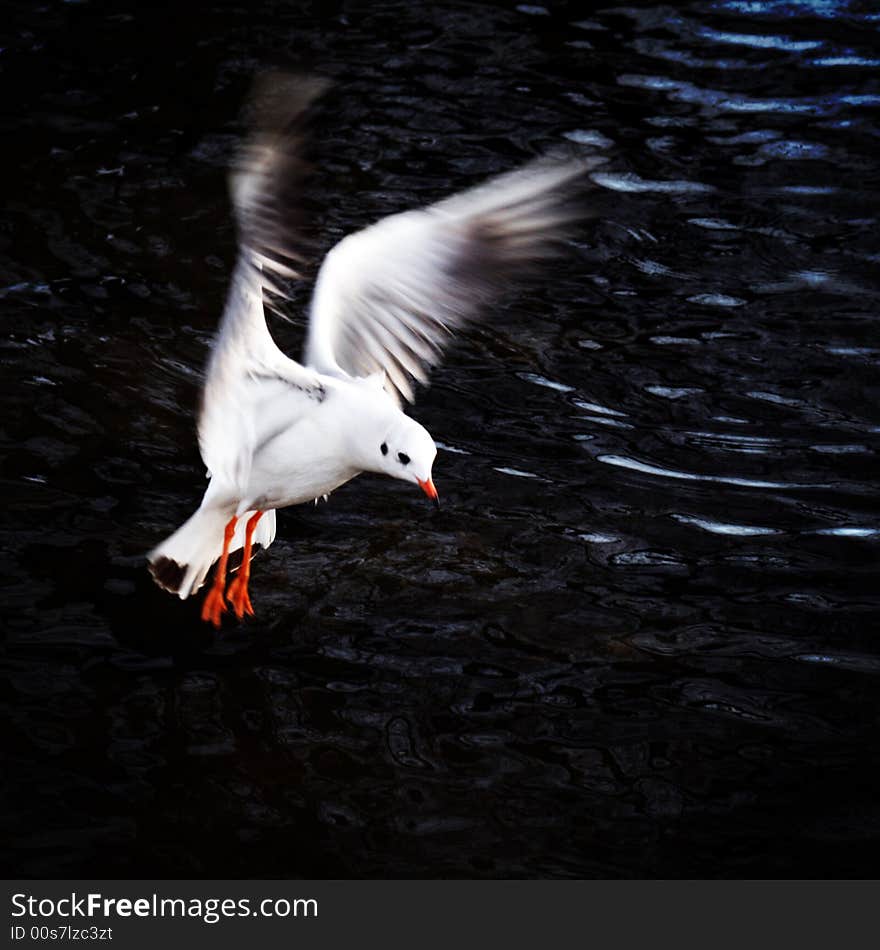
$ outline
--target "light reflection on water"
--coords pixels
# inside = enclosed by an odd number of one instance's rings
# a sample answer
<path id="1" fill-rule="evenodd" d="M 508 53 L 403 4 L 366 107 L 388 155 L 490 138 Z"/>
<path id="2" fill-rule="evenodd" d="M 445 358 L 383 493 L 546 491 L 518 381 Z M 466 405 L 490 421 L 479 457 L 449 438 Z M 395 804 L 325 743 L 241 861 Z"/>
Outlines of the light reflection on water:
<path id="1" fill-rule="evenodd" d="M 760 17 L 766 15 L 796 17 L 807 15 L 823 17 L 833 17 L 848 13 L 854 8 L 863 6 L 855 0 L 722 0 L 717 6 L 726 10 L 752 15 Z M 870 20 L 872 16 L 866 15 L 863 19 Z"/>
<path id="2" fill-rule="evenodd" d="M 880 540 L 877 304 L 876 15 L 857 2 L 730 2 L 663 7 L 650 3 L 592 12 L 561 6 L 375 4 L 337 8 L 270 3 L 179 15 L 175 28 L 148 12 L 71 3 L 17 14 L 4 68 L 22 103 L 8 135 L 10 234 L 0 292 L 10 318 L 3 373 L 17 383 L 6 412 L 8 551 L 6 674 L 13 801 L 3 818 L 15 869 L 24 876 L 293 876 L 860 876 L 877 858 L 865 829 L 877 807 L 864 776 L 878 771 L 877 545 Z M 234 243 L 222 176 L 239 131 L 235 117 L 255 66 L 293 61 L 317 63 L 337 81 L 307 202 L 322 247 L 383 214 L 424 202 L 553 147 L 602 152 L 609 160 L 593 177 L 596 216 L 547 278 L 508 300 L 454 352 L 414 411 L 439 440 L 435 478 L 444 503 L 436 515 L 402 487 L 366 477 L 334 494 L 328 505 L 280 514 L 278 542 L 254 566 L 255 620 L 212 637 L 197 621 L 197 607 L 162 595 L 147 579 L 142 554 L 192 509 L 203 483 L 191 426 L 200 373 L 222 300 Z M 274 323 L 273 332 L 296 353 L 298 326 Z"/>

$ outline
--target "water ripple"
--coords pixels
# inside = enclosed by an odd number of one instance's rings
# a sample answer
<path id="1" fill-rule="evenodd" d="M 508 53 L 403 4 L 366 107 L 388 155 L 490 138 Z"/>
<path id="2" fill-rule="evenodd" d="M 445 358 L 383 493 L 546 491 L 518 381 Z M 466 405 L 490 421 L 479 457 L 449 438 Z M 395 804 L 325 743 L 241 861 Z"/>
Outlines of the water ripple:
<path id="1" fill-rule="evenodd" d="M 827 116 L 837 115 L 845 106 L 861 107 L 877 105 L 880 100 L 880 95 L 871 94 L 786 97 L 767 97 L 753 96 L 700 86 L 690 82 L 671 79 L 667 77 L 638 74 L 622 74 L 616 79 L 620 85 L 663 92 L 673 101 L 695 104 L 728 113 Z"/>
<path id="2" fill-rule="evenodd" d="M 550 380 L 545 377 L 532 373 L 518 373 L 517 376 L 526 381 L 542 387 L 565 393 L 574 392 L 574 387 Z"/>
<path id="3" fill-rule="evenodd" d="M 674 400 L 701 393 L 703 390 L 695 388 L 679 387 L 669 387 L 657 385 L 650 385 L 645 387 L 645 391 L 662 398 Z"/>
<path id="4" fill-rule="evenodd" d="M 591 177 L 597 184 L 615 191 L 638 193 L 646 193 L 650 192 L 674 194 L 697 194 L 704 193 L 714 190 L 713 186 L 691 181 L 677 180 L 667 181 L 645 180 L 632 173 L 623 173 L 619 174 L 596 172 Z"/>
<path id="5" fill-rule="evenodd" d="M 725 10 L 755 16 L 791 17 L 807 15 L 828 18 L 833 18 L 843 14 L 852 15 L 853 0 L 717 0 L 715 5 Z"/>
<path id="6" fill-rule="evenodd" d="M 820 48 L 824 45 L 822 41 L 816 40 L 795 40 L 787 37 L 764 34 L 744 34 L 720 31 L 704 26 L 697 31 L 699 36 L 711 42 L 747 46 L 755 48 L 780 50 L 792 52 L 798 52 Z"/>
<path id="7" fill-rule="evenodd" d="M 716 534 L 746 537 L 772 535 L 783 533 L 778 529 L 757 526 L 718 522 L 713 520 L 699 518 L 692 516 L 677 514 L 671 515 L 676 521 L 698 527 L 708 532 Z"/>
<path id="8" fill-rule="evenodd" d="M 618 410 L 596 403 L 584 401 L 576 398 L 573 403 L 577 407 L 583 409 L 591 413 L 617 417 L 624 417 L 626 414 Z"/>
<path id="9" fill-rule="evenodd" d="M 816 534 L 828 536 L 856 538 L 870 538 L 880 536 L 880 528 L 851 526 L 843 526 L 816 530 Z"/>
<path id="10" fill-rule="evenodd" d="M 810 61 L 810 65 L 821 67 L 861 67 L 874 68 L 880 65 L 880 59 L 875 59 L 852 55 L 840 55 L 817 58 Z"/>
<path id="11" fill-rule="evenodd" d="M 742 478 L 730 476 L 701 474 L 666 468 L 642 462 L 625 456 L 609 455 L 597 455 L 597 460 L 605 464 L 621 467 L 642 473 L 656 476 L 690 481 L 711 482 L 739 487 L 783 489 L 784 490 L 825 488 L 829 486 L 815 483 L 801 483 Z"/>
<path id="12" fill-rule="evenodd" d="M 743 299 L 723 294 L 711 293 L 705 293 L 692 296 L 687 298 L 688 302 L 706 306 L 711 306 L 729 308 L 742 306 L 747 302 Z"/>

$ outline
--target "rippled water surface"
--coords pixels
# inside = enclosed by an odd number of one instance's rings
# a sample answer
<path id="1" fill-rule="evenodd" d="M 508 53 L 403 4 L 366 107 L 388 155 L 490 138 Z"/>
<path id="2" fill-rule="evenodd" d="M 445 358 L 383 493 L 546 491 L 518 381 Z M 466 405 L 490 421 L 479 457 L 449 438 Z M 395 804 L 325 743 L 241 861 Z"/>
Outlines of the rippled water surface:
<path id="1" fill-rule="evenodd" d="M 5 94 L 2 267 L 4 430 L 5 805 L 6 871 L 32 876 L 855 876 L 877 873 L 880 649 L 878 642 L 878 205 L 879 12 L 873 3 L 720 0 L 686 5 L 265 3 L 150 14 L 143 4 L 12 4 L 0 59 Z M 433 199 L 560 143 L 609 156 L 589 197 L 597 213 L 545 281 L 509 298 L 457 348 L 413 411 L 442 444 L 434 474 L 445 506 L 436 514 L 405 485 L 366 476 L 334 494 L 329 504 L 281 512 L 278 541 L 254 566 L 255 620 L 212 634 L 186 605 L 152 587 L 142 556 L 196 506 L 204 483 L 193 433 L 199 378 L 234 254 L 223 170 L 240 131 L 239 108 L 254 71 L 266 64 L 320 70 L 337 81 L 319 125 L 318 168 L 307 201 L 319 249 L 381 215 Z M 295 354 L 302 325 L 272 324 L 278 338 Z"/>

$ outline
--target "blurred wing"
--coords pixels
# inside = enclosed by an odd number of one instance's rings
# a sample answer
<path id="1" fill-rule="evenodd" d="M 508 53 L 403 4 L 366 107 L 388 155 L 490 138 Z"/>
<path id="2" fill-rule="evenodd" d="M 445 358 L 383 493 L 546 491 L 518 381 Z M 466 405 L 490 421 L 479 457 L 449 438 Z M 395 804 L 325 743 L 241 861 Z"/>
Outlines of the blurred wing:
<path id="1" fill-rule="evenodd" d="M 399 398 L 414 401 L 412 379 L 425 383 L 430 369 L 438 363 L 454 332 L 478 315 L 482 306 L 496 297 L 509 280 L 551 254 L 572 223 L 586 216 L 573 194 L 587 172 L 603 160 L 590 156 L 572 159 L 545 158 L 427 208 L 394 215 L 342 240 L 327 256 L 319 273 L 312 304 L 305 356 L 306 364 L 324 373 L 362 376 L 384 371 L 388 390 Z"/>
<path id="2" fill-rule="evenodd" d="M 285 412 L 305 412 L 310 400 L 323 399 L 323 388 L 315 372 L 284 356 L 272 339 L 264 317 L 264 290 L 275 290 L 271 276 L 299 277 L 296 267 L 303 258 L 295 229 L 298 220 L 293 207 L 305 170 L 301 144 L 305 112 L 323 88 L 322 82 L 272 73 L 261 80 L 253 106 L 256 128 L 244 148 L 231 177 L 231 191 L 239 235 L 239 255 L 207 372 L 198 427 L 201 454 L 210 474 L 239 497 L 247 485 L 253 453 L 260 437 L 269 391 L 304 397 L 282 400 Z M 274 408 L 272 423 L 277 426 L 285 420 L 274 418 L 280 409 Z"/>

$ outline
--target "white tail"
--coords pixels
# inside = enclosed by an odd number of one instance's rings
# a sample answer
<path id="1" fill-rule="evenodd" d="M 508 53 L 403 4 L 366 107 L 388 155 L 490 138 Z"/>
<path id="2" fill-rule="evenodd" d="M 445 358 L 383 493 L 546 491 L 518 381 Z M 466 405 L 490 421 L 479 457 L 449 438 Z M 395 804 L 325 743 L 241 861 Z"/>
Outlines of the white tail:
<path id="1" fill-rule="evenodd" d="M 218 560 L 222 552 L 225 527 L 231 516 L 228 510 L 202 506 L 175 532 L 147 555 L 151 573 L 156 583 L 164 589 L 185 599 L 200 589 L 213 563 Z M 273 542 L 276 531 L 276 514 L 274 510 L 266 510 L 255 528 L 253 544 L 266 548 Z M 254 512 L 247 512 L 239 518 L 230 548 L 230 553 L 243 547 L 247 521 Z"/>

